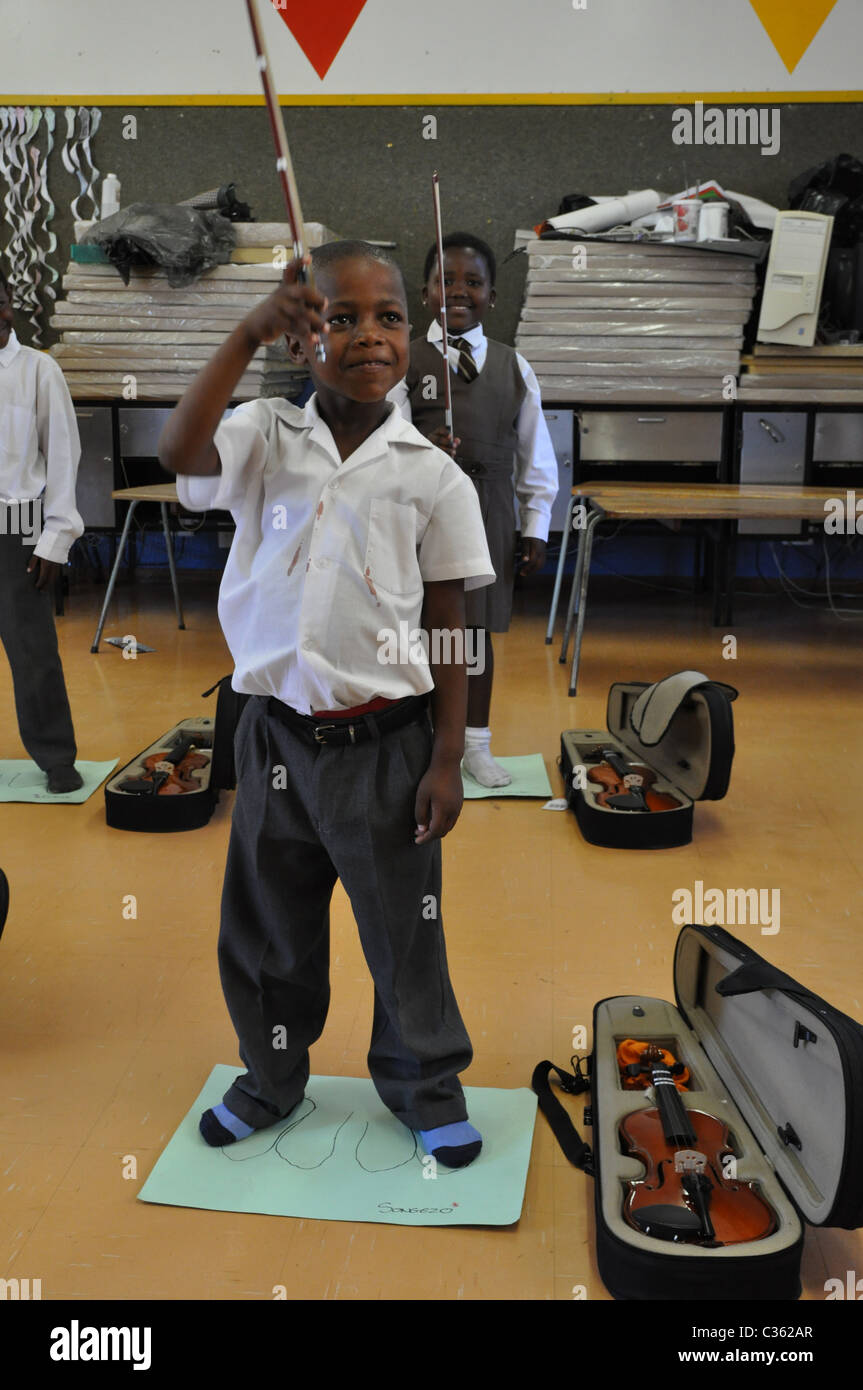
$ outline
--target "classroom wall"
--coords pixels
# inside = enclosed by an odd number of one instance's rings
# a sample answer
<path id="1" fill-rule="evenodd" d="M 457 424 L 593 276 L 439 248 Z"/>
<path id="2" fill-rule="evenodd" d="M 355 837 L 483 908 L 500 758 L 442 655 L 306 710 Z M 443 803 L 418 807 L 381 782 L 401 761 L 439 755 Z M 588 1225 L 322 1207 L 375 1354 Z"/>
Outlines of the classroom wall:
<path id="1" fill-rule="evenodd" d="M 414 324 L 423 325 L 418 282 L 432 234 L 430 175 L 436 167 L 440 171 L 445 228 L 472 230 L 488 239 L 501 260 L 512 250 L 514 229 L 529 226 L 556 212 L 562 195 L 573 192 L 613 194 L 647 186 L 671 193 L 698 179 L 716 178 L 723 186 L 786 207 L 788 182 L 802 171 L 843 151 L 863 157 L 863 125 L 859 103 L 780 103 L 780 145 L 774 156 L 748 146 L 681 146 L 672 141 L 674 106 L 325 106 L 286 107 L 284 112 L 306 219 L 322 221 L 341 234 L 394 240 L 412 292 L 410 305 Z M 283 220 L 265 109 L 258 107 L 106 106 L 92 149 L 100 173 L 115 172 L 122 182 L 122 202 L 179 200 L 231 180 L 258 220 Z M 69 203 L 78 190 L 77 181 L 63 168 L 58 146 L 49 160 L 49 187 L 57 209 L 53 225 L 60 241 L 54 264 L 64 269 L 73 235 Z M 501 267 L 493 336 L 512 343 L 520 306 L 525 269 L 521 256 Z M 127 116 L 135 116 L 136 140 L 122 138 Z M 437 119 L 436 140 L 423 139 L 429 114 Z M 66 128 L 58 106 L 58 133 Z"/>

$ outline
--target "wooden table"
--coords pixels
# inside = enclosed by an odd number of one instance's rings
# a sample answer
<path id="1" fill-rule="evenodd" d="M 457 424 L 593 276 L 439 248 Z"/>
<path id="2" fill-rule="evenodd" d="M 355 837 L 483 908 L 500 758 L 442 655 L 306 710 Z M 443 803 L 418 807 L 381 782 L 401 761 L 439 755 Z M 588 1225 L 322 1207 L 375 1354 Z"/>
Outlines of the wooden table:
<path id="1" fill-rule="evenodd" d="M 168 521 L 167 505 L 178 501 L 176 484 L 156 484 L 113 491 L 111 495 L 113 499 L 129 502 L 129 506 L 102 608 L 97 629 L 90 653 L 97 653 L 105 621 L 135 510 L 139 502 L 158 502 L 161 507 L 162 524 L 165 537 L 168 561 L 179 628 L 185 629 L 179 594 L 172 539 Z"/>
<path id="2" fill-rule="evenodd" d="M 569 689 L 570 696 L 575 695 L 583 634 L 593 538 L 597 525 L 604 520 L 695 520 L 730 524 L 739 520 L 788 518 L 824 522 L 826 500 L 836 497 L 836 489 L 792 486 L 689 483 L 586 482 L 574 486 L 564 529 L 546 640 L 551 643 L 569 538 L 576 507 L 582 505 L 587 513 L 584 525 L 577 527 L 579 535 L 575 569 L 567 611 L 560 662 L 566 662 L 570 637 L 575 626 L 575 643 Z M 730 594 L 733 583 L 733 544 L 725 544 L 721 563 L 716 562 L 714 582 L 714 623 L 722 621 L 718 614 L 724 585 L 726 621 L 730 621 Z"/>

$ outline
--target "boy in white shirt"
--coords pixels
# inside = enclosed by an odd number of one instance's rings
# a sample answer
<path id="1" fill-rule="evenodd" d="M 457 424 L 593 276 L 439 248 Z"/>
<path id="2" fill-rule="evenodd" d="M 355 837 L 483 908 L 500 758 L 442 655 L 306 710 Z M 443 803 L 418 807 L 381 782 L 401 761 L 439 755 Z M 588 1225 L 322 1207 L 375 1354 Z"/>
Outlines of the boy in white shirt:
<path id="1" fill-rule="evenodd" d="M 384 638 L 395 631 L 463 631 L 465 583 L 492 583 L 493 574 L 474 491 L 452 460 L 421 436 L 385 398 L 407 369 L 409 330 L 402 273 L 386 254 L 359 241 L 321 247 L 313 258 L 319 289 L 298 282 L 294 263 L 275 293 L 249 313 L 184 395 L 160 440 L 160 460 L 178 475 L 178 494 L 187 507 L 230 509 L 238 527 L 220 590 L 219 616 L 235 661 L 234 689 L 250 694 L 235 737 L 238 784 L 223 895 L 219 952 L 222 983 L 247 1071 L 200 1121 L 203 1138 L 214 1146 L 233 1142 L 286 1117 L 302 1099 L 309 1072 L 308 1048 L 322 1032 L 328 1007 L 329 902 L 338 877 L 352 904 L 376 991 L 369 1068 L 378 1093 L 394 1115 L 420 1134 L 427 1151 L 452 1167 L 473 1161 L 482 1138 L 468 1122 L 459 1074 L 473 1057 L 449 979 L 440 914 L 440 841 L 459 816 L 467 686 L 462 644 L 461 660 L 423 660 L 416 641 L 396 664 L 386 664 Z M 287 334 L 294 358 L 308 361 L 317 392 L 302 411 L 279 399 L 249 402 L 220 424 L 237 382 L 258 346 Z M 315 361 L 315 342 L 326 341 L 326 362 Z"/>
<path id="2" fill-rule="evenodd" d="M 75 503 L 75 485 L 81 449 L 74 410 L 60 367 L 51 357 L 19 343 L 13 327 L 13 310 L 8 282 L 0 270 L 0 636 L 11 667 L 20 737 L 31 758 L 47 775 L 49 791 L 62 795 L 80 788 L 83 780 L 74 766 L 77 753 L 73 725 L 58 647 L 51 600 L 53 585 L 73 543 L 84 531 Z"/>

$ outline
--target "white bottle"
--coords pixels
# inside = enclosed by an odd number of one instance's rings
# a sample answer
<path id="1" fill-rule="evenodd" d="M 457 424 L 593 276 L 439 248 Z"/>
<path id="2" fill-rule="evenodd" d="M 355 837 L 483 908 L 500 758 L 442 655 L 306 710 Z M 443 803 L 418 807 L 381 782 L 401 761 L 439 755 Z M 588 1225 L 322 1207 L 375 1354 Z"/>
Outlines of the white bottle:
<path id="1" fill-rule="evenodd" d="M 117 213 L 120 208 L 120 194 L 121 188 L 120 181 L 114 173 L 107 173 L 103 180 L 101 194 L 101 219 L 103 220 Z"/>

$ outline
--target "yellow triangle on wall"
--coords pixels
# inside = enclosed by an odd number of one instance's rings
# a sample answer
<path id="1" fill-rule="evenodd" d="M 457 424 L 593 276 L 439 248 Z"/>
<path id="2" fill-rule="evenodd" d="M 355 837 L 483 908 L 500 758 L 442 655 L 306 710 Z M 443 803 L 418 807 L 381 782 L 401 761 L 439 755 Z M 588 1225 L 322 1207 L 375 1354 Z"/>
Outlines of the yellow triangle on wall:
<path id="1" fill-rule="evenodd" d="M 749 0 L 789 72 L 793 71 L 838 0 Z"/>

